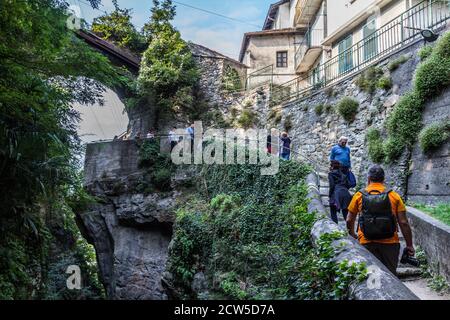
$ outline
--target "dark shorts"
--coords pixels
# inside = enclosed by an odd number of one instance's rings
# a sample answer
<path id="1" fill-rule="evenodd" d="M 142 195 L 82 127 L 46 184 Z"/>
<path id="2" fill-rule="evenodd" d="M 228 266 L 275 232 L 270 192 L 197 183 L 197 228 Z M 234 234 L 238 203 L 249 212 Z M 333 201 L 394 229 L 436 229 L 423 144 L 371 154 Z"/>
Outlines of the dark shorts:
<path id="1" fill-rule="evenodd" d="M 367 249 L 386 266 L 388 270 L 392 272 L 395 275 L 397 275 L 396 271 L 398 266 L 399 260 L 400 248 L 400 244 L 388 244 L 374 243 L 370 243 L 363 246 Z"/>

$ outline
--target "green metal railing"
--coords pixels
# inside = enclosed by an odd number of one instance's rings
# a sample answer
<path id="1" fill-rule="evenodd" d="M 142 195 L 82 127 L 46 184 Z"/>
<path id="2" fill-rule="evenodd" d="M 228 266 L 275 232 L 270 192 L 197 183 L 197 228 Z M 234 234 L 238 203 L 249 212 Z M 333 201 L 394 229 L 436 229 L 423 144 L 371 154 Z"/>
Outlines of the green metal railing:
<path id="1" fill-rule="evenodd" d="M 274 67 L 273 65 L 269 65 L 267 66 L 249 74 L 246 81 L 246 90 L 251 90 L 259 87 L 264 86 L 269 84 L 272 87 L 274 76 Z"/>
<path id="2" fill-rule="evenodd" d="M 445 25 L 446 21 L 450 19 L 449 0 L 426 0 L 414 6 L 400 15 L 348 49 L 312 70 L 305 76 L 301 76 L 283 84 L 274 87 L 271 95 L 272 105 L 284 104 L 301 99 L 311 94 L 315 91 L 330 85 L 348 76 L 358 72 L 386 57 L 390 54 L 403 47 L 416 41 L 421 38 L 421 29 L 436 29 Z"/>

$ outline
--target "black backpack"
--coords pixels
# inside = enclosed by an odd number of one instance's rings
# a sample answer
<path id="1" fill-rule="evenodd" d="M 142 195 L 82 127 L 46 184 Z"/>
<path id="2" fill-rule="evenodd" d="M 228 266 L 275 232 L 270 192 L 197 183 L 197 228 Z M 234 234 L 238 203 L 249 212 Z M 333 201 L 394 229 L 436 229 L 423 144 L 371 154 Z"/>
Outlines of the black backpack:
<path id="1" fill-rule="evenodd" d="M 371 191 L 370 193 L 366 191 L 361 191 L 362 195 L 362 212 L 359 219 L 359 226 L 364 235 L 365 238 L 369 240 L 378 240 L 392 238 L 397 230 L 396 219 L 392 212 L 392 208 L 389 196 L 391 190 L 388 191 L 383 193 L 376 191 Z"/>

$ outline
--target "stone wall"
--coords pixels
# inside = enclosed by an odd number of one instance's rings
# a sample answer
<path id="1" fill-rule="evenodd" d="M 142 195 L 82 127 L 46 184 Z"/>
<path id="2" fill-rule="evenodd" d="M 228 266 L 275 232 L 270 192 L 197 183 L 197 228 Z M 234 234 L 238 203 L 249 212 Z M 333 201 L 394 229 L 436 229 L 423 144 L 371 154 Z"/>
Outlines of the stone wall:
<path id="1" fill-rule="evenodd" d="M 408 217 L 413 233 L 415 244 L 421 247 L 425 252 L 432 270 L 446 278 L 449 283 L 450 281 L 450 227 L 422 212 L 416 209 L 408 207 Z"/>
<path id="2" fill-rule="evenodd" d="M 417 52 L 422 48 L 424 42 L 420 41 L 379 62 L 377 66 L 383 69 L 385 75 L 391 77 L 393 84 L 392 90 L 384 90 L 378 89 L 372 94 L 366 93 L 357 86 L 358 74 L 344 80 L 329 88 L 323 89 L 300 101 L 286 105 L 281 109 L 282 119 L 276 126 L 282 130 L 285 121 L 289 116 L 293 124 L 290 134 L 293 139 L 293 149 L 313 161 L 320 172 L 327 172 L 329 164 L 329 152 L 340 136 L 346 136 L 350 139 L 349 144 L 352 150 L 352 162 L 353 170 L 359 179 L 359 187 L 364 185 L 369 167 L 373 164 L 369 158 L 365 135 L 369 128 L 373 127 L 383 131 L 387 119 L 401 96 L 408 92 L 412 87 L 415 70 L 420 62 Z M 432 202 L 448 200 L 450 196 L 450 173 L 449 166 L 450 158 L 447 145 L 433 155 L 424 155 L 417 145 L 412 154 L 406 151 L 398 161 L 391 165 L 385 165 L 388 185 L 404 196 L 409 192 L 414 200 Z M 445 119 L 449 117 L 450 90 L 427 104 L 424 114 L 424 124 Z M 338 114 L 336 107 L 343 97 L 350 97 L 356 99 L 360 104 L 359 110 L 354 122 L 348 123 Z M 408 57 L 407 61 L 399 66 L 395 71 L 389 72 L 388 67 L 389 63 L 403 56 Z M 324 111 L 322 115 L 317 115 L 314 108 L 320 104 L 333 106 L 330 112 Z M 268 128 L 275 125 L 265 118 L 265 125 Z M 411 177 L 408 184 L 410 160 L 412 160 Z"/>
<path id="3" fill-rule="evenodd" d="M 196 45 L 191 43 L 190 46 L 194 59 L 199 67 L 200 77 L 197 90 L 195 94 L 202 102 L 207 104 L 209 111 L 219 110 L 224 116 L 228 115 L 232 107 L 241 104 L 243 100 L 247 99 L 249 93 L 245 91 L 245 84 L 247 76 L 247 68 L 246 66 L 223 55 L 200 45 Z M 133 138 L 139 133 L 144 134 L 155 127 L 154 105 L 154 101 L 148 101 L 147 104 L 143 105 L 127 110 L 129 118 L 129 129 Z M 171 113 L 159 115 L 161 118 L 158 127 L 160 133 L 167 133 L 173 125 L 179 128 L 187 127 L 190 121 L 198 119 L 187 119 L 187 117 Z M 242 90 L 237 92 L 227 92 L 223 90 L 222 81 L 224 70 L 228 65 L 239 73 L 242 84 Z"/>
<path id="4" fill-rule="evenodd" d="M 416 296 L 376 258 L 367 250 L 363 247 L 354 239 L 348 236 L 332 242 L 332 246 L 335 250 L 336 254 L 334 260 L 338 263 L 348 260 L 349 264 L 356 263 L 363 263 L 372 270 L 378 270 L 379 286 L 370 286 L 374 284 L 368 279 L 360 283 L 353 284 L 350 291 L 351 298 L 357 300 L 419 300 Z M 318 176 L 314 174 L 309 174 L 307 181 L 309 190 L 308 195 L 310 202 L 308 208 L 308 212 L 313 212 L 320 217 L 327 217 L 327 212 L 321 200 L 318 188 Z M 314 226 L 312 232 L 313 243 L 317 243 L 321 236 L 336 232 L 347 232 L 339 228 L 339 226 L 328 218 L 321 218 Z"/>
<path id="5" fill-rule="evenodd" d="M 77 213 L 79 227 L 85 237 L 96 249 L 100 278 L 105 287 L 109 299 L 148 299 L 155 300 L 168 299 L 161 282 L 162 275 L 165 270 L 174 219 L 173 208 L 176 204 L 176 200 L 180 195 L 179 190 L 165 193 L 148 193 L 140 192 L 139 185 L 147 173 L 138 167 L 139 141 L 118 141 L 116 142 L 91 144 L 87 145 L 85 169 L 85 185 L 88 193 L 97 198 L 97 202 L 89 206 L 85 211 Z"/>
<path id="6" fill-rule="evenodd" d="M 444 202 L 450 202 L 450 140 L 446 144 L 431 154 L 424 154 L 418 144 L 414 147 L 411 158 L 410 175 L 408 182 L 408 199 L 412 202 L 430 204 Z M 450 121 L 450 88 L 439 97 L 428 103 L 424 111 L 423 120 L 425 126 L 434 123 L 444 121 Z"/>
<path id="7" fill-rule="evenodd" d="M 245 91 L 234 93 L 227 93 L 222 90 L 222 79 L 225 66 L 229 65 L 237 70 L 241 75 L 243 88 L 245 88 L 245 78 L 246 70 L 238 66 L 231 61 L 219 58 L 203 56 L 194 56 L 195 59 L 201 71 L 199 85 L 199 93 L 201 96 L 210 106 L 218 108 L 225 111 L 235 104 L 237 100 L 245 96 Z"/>

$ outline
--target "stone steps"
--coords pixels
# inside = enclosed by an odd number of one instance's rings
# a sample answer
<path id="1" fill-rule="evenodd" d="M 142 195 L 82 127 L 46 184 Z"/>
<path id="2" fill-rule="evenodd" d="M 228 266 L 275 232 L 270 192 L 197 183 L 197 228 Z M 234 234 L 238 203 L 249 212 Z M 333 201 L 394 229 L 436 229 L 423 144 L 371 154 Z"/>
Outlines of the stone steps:
<path id="1" fill-rule="evenodd" d="M 414 267 L 409 265 L 405 265 L 400 263 L 397 269 L 397 275 L 399 279 L 403 282 L 408 282 L 415 281 L 421 278 L 422 272 L 420 268 Z M 322 202 L 328 211 L 330 206 L 329 203 L 329 186 L 328 182 L 327 175 L 320 175 L 320 187 L 319 189 Z M 343 217 L 340 213 L 338 216 L 338 225 L 345 230 L 346 228 L 346 223 L 343 218 Z M 403 235 L 400 232 L 398 233 L 401 244 L 400 259 L 403 252 L 404 247 L 406 246 Z"/>

